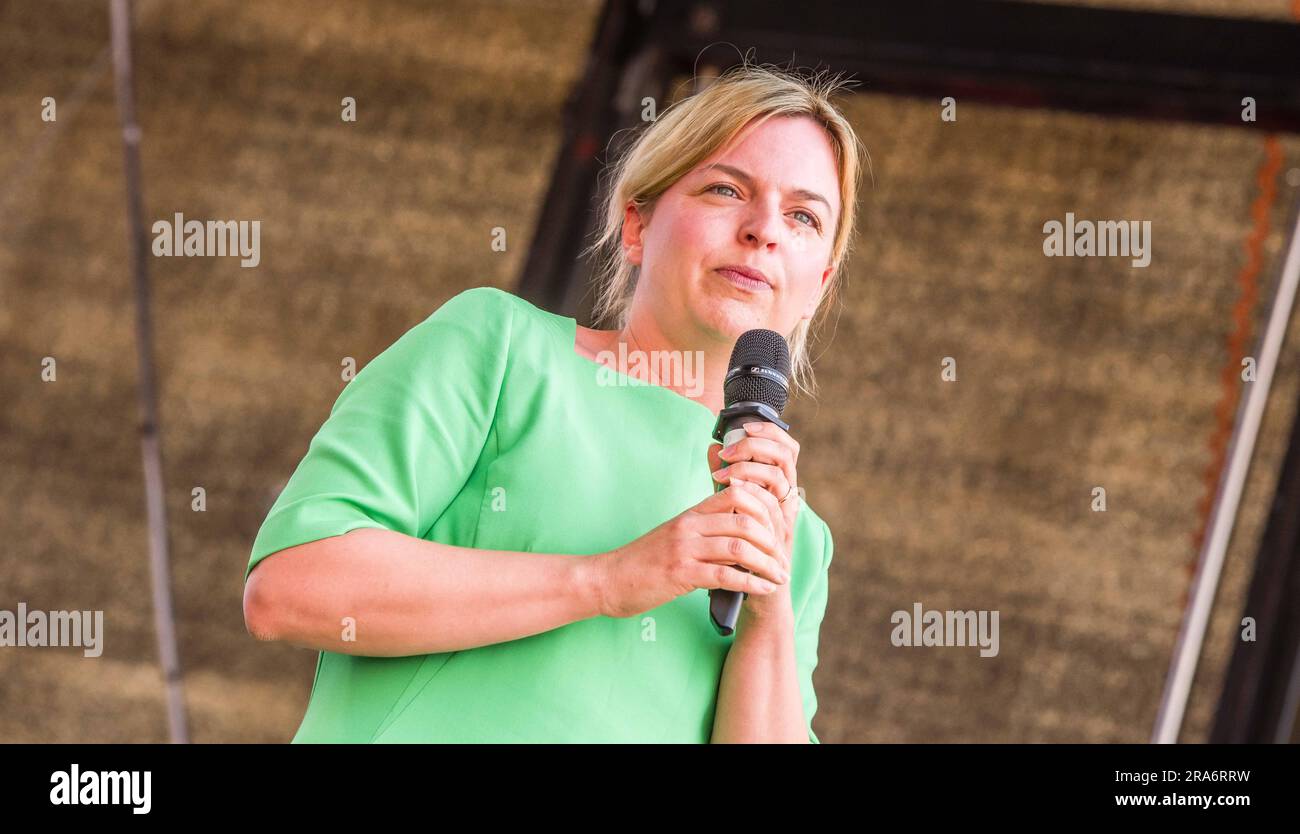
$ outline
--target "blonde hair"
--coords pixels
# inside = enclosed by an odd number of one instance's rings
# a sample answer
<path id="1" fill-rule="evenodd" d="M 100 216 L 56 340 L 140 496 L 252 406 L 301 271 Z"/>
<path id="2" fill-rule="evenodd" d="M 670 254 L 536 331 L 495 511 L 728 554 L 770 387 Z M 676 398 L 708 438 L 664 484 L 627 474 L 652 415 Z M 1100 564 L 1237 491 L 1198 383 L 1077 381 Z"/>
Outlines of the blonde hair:
<path id="1" fill-rule="evenodd" d="M 597 322 L 612 322 L 620 329 L 625 327 L 641 268 L 627 261 L 620 241 L 627 205 L 632 202 L 648 222 L 660 195 L 714 152 L 730 143 L 753 119 L 761 123 L 774 116 L 806 116 L 825 129 L 837 159 L 841 210 L 833 237 L 832 258 L 833 273 L 825 285 L 814 317 L 799 322 L 792 334 L 784 334 L 790 347 L 793 390 L 811 395 L 816 393 L 808 347 L 809 332 L 829 307 L 826 300 L 837 298 L 841 272 L 850 252 L 856 219 L 856 197 L 860 181 L 860 154 L 867 154 L 851 125 L 831 101 L 833 94 L 857 82 L 827 76 L 825 70 L 810 77 L 771 66 L 751 64 L 747 60 L 725 72 L 705 89 L 670 106 L 635 139 L 606 172 L 610 185 L 603 199 L 603 217 L 594 242 L 582 254 L 603 250 L 597 262 L 596 279 L 598 294 L 593 313 Z"/>

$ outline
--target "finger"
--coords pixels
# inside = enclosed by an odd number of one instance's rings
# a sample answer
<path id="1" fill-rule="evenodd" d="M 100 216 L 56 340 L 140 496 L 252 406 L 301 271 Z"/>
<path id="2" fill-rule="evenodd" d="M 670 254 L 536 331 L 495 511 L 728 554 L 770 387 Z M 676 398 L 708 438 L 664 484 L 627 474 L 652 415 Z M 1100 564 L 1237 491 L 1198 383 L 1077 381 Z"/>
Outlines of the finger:
<path id="1" fill-rule="evenodd" d="M 748 540 L 765 552 L 779 550 L 781 540 L 779 527 L 775 526 L 770 511 L 757 495 L 757 490 L 746 492 L 739 487 L 737 500 L 732 511 L 702 514 L 692 526 L 697 535 L 710 536 L 739 536 Z"/>
<path id="2" fill-rule="evenodd" d="M 732 479 L 732 484 L 749 490 L 762 505 L 765 511 L 773 521 L 773 529 L 780 533 L 784 526 L 786 518 L 781 502 L 767 489 L 761 485 L 737 476 Z"/>
<path id="3" fill-rule="evenodd" d="M 751 594 L 765 595 L 774 592 L 777 586 L 760 577 L 723 564 L 711 563 L 696 563 L 696 567 L 689 579 L 696 588 L 714 589 L 715 588 Z"/>
<path id="4" fill-rule="evenodd" d="M 703 545 L 695 550 L 697 563 L 736 566 L 776 584 L 783 584 L 788 580 L 781 577 L 785 570 L 779 559 L 761 551 L 750 542 L 742 538 L 721 535 L 701 537 L 698 541 Z"/>
<path id="5" fill-rule="evenodd" d="M 783 468 L 788 482 L 795 492 L 782 492 L 779 498 L 789 529 L 793 532 L 794 522 L 801 504 L 801 499 L 794 497 L 798 490 L 797 462 L 800 450 L 800 446 L 786 430 L 775 424 L 764 421 L 754 421 L 744 424 L 747 436 L 755 438 L 773 439 L 791 450 L 790 468 Z"/>
<path id="6" fill-rule="evenodd" d="M 698 558 L 704 561 L 720 561 L 742 565 L 749 570 L 777 583 L 783 583 L 782 573 L 787 572 L 782 555 L 782 547 L 766 524 L 741 513 L 713 514 L 702 521 L 697 529 L 702 539 L 709 539 Z"/>
<path id="7" fill-rule="evenodd" d="M 751 461 L 773 465 L 779 467 L 785 475 L 788 483 L 796 483 L 796 468 L 794 455 L 790 447 L 771 439 L 760 437 L 747 437 L 719 451 L 719 456 L 729 464 L 745 461 Z"/>
<path id="8" fill-rule="evenodd" d="M 785 544 L 789 536 L 788 522 L 782 505 L 767 490 L 756 484 L 737 478 L 732 484 L 749 490 L 753 495 L 763 506 L 766 513 L 770 520 L 771 527 L 781 545 L 778 553 L 784 567 L 789 571 L 789 554 L 786 549 Z"/>
<path id="9" fill-rule="evenodd" d="M 782 447 L 787 448 L 789 452 L 790 469 L 797 465 L 800 460 L 800 444 L 784 429 L 774 423 L 759 421 L 745 423 L 745 435 L 754 439 L 773 440 Z"/>
<path id="10" fill-rule="evenodd" d="M 731 511 L 748 511 L 757 512 L 761 514 L 765 513 L 764 507 L 755 504 L 756 498 L 752 492 L 734 488 L 729 484 L 709 496 L 693 507 L 688 511 L 698 514 L 723 513 Z"/>
<path id="11" fill-rule="evenodd" d="M 745 511 L 746 507 L 755 508 L 754 497 L 750 494 L 729 486 L 714 493 L 694 506 L 688 511 L 698 515 L 702 514 L 725 513 L 733 511 Z"/>
<path id="12" fill-rule="evenodd" d="M 734 443 L 719 450 L 719 455 L 724 461 L 729 462 L 741 460 L 755 460 L 775 464 L 793 456 L 790 449 L 774 440 L 760 437 L 746 437 Z"/>
<path id="13" fill-rule="evenodd" d="M 718 454 L 723 447 L 722 444 L 716 442 L 709 445 L 707 454 L 709 472 L 715 471 L 725 465 L 725 463 Z"/>
<path id="14" fill-rule="evenodd" d="M 789 493 L 792 485 L 783 471 L 778 467 L 771 464 L 743 461 L 728 466 L 712 474 L 716 482 L 729 483 L 733 477 L 753 482 L 770 491 L 778 500 Z"/>
<path id="15" fill-rule="evenodd" d="M 769 527 L 773 534 L 780 540 L 781 532 L 780 519 L 774 519 L 768 507 L 764 504 L 763 497 L 766 492 L 762 486 L 737 478 L 735 483 L 727 486 L 726 493 L 732 497 L 734 511 L 747 513 Z"/>
<path id="16" fill-rule="evenodd" d="M 743 424 L 748 436 L 773 439 L 791 449 L 794 460 L 797 461 L 800 446 L 787 431 L 776 425 L 765 421 L 753 421 Z"/>

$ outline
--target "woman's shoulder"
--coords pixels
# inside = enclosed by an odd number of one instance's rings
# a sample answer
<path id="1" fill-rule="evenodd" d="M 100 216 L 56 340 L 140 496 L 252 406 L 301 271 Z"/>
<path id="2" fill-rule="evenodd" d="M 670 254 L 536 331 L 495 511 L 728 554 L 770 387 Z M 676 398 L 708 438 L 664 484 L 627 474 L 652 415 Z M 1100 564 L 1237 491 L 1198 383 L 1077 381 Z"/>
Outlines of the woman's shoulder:
<path id="1" fill-rule="evenodd" d="M 454 316 L 473 316 L 481 318 L 479 323 L 485 326 L 501 326 L 509 323 L 515 311 L 514 301 L 519 299 L 511 293 L 496 287 L 484 285 L 465 289 L 448 298 L 429 315 L 426 321 L 450 318 Z"/>
<path id="2" fill-rule="evenodd" d="M 427 317 L 424 324 L 434 324 L 445 321 L 472 323 L 481 336 L 496 336 L 507 337 L 514 348 L 540 336 L 551 337 L 562 331 L 563 317 L 538 308 L 529 301 L 501 288 L 485 285 L 462 290 L 447 300 Z"/>

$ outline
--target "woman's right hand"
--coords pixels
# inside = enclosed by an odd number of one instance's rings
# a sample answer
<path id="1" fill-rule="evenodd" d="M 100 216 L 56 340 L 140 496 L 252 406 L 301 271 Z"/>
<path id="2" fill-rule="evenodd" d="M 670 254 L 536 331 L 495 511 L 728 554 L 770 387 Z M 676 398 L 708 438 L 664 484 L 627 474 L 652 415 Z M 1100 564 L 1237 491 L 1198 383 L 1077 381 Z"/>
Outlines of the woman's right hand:
<path id="1" fill-rule="evenodd" d="M 760 595 L 775 592 L 776 584 L 788 582 L 779 559 L 779 544 L 771 528 L 769 513 L 754 491 L 762 488 L 744 482 L 729 486 L 621 548 L 592 556 L 600 597 L 600 615 L 611 617 L 629 617 L 652 609 L 698 588 L 717 588 Z M 744 567 L 749 573 L 732 565 Z"/>

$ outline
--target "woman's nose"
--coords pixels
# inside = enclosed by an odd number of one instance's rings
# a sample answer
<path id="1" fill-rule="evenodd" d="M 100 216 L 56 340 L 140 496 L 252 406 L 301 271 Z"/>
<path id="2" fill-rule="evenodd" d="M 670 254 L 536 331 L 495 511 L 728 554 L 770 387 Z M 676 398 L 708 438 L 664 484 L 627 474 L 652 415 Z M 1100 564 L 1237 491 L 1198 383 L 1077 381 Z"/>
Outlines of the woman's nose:
<path id="1" fill-rule="evenodd" d="M 761 206 L 755 204 L 746 214 L 742 223 L 741 232 L 744 242 L 749 243 L 756 242 L 763 246 L 778 243 L 782 240 L 784 232 L 781 215 L 779 207 Z"/>

